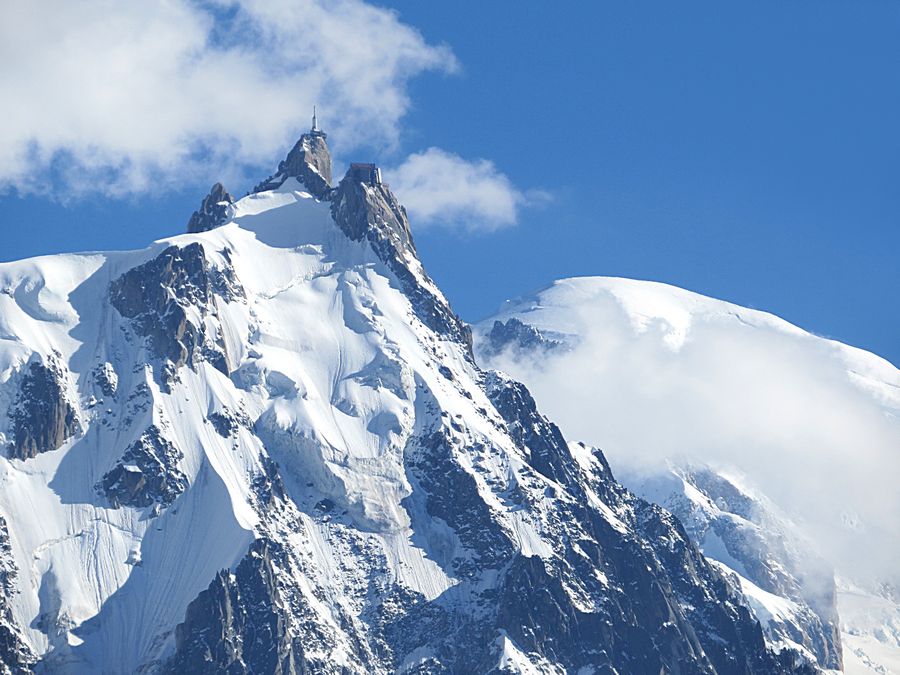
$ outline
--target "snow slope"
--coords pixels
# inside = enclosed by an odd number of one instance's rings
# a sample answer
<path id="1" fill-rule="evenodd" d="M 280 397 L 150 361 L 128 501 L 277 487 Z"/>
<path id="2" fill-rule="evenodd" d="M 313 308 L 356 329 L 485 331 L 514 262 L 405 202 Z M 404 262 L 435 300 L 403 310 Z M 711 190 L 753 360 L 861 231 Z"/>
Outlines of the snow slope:
<path id="1" fill-rule="evenodd" d="M 672 508 L 677 515 L 703 513 L 703 523 L 734 523 L 732 506 L 715 504 L 688 479 L 692 467 L 712 467 L 714 475 L 741 476 L 738 493 L 766 497 L 752 518 L 740 517 L 748 531 L 767 527 L 772 518 L 792 524 L 782 538 L 811 542 L 839 573 L 838 601 L 848 669 L 861 660 L 889 669 L 896 661 L 894 624 L 898 616 L 896 560 L 900 554 L 900 492 L 895 488 L 900 474 L 900 370 L 871 353 L 813 335 L 773 315 L 653 282 L 598 277 L 564 279 L 528 296 L 510 301 L 475 329 L 476 351 L 483 362 L 522 380 L 569 437 L 582 439 L 605 450 L 619 477 L 639 494 Z M 698 540 L 705 553 L 751 580 L 722 542 Z M 707 527 L 694 530 L 693 535 L 712 531 Z M 818 557 L 811 552 L 798 561 Z M 851 588 L 866 589 L 860 597 Z M 782 594 L 782 602 L 796 600 Z"/>

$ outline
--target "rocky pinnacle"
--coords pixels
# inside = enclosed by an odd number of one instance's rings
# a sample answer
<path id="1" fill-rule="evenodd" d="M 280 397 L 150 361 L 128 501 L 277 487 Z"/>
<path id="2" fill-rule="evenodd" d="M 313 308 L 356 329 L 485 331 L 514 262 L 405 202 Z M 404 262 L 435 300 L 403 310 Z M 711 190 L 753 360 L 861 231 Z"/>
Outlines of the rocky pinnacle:
<path id="1" fill-rule="evenodd" d="M 200 209 L 193 213 L 188 223 L 187 230 L 190 233 L 204 232 L 215 228 L 221 225 L 228 219 L 228 206 L 233 203 L 234 199 L 225 189 L 223 185 L 217 182 L 212 186 L 208 195 L 203 199 Z"/>

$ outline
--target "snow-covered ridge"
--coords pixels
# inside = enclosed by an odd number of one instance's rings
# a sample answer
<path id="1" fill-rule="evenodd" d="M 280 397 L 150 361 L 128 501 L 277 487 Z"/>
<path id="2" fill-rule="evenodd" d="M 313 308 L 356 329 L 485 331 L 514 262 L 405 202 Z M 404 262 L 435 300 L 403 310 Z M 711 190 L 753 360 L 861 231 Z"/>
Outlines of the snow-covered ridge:
<path id="1" fill-rule="evenodd" d="M 590 308 L 609 299 L 613 299 L 627 316 L 636 335 L 657 330 L 664 344 L 674 352 L 681 350 L 693 327 L 703 323 L 728 322 L 812 340 L 831 351 L 841 359 L 855 382 L 892 409 L 900 411 L 900 370 L 884 358 L 865 350 L 830 339 L 816 336 L 774 314 L 737 305 L 663 283 L 614 277 L 576 277 L 554 281 L 546 287 L 523 297 L 507 301 L 496 314 L 481 323 L 480 329 L 487 332 L 496 320 L 503 322 L 515 317 L 549 335 L 560 334 L 577 341 L 584 325 L 573 313 L 573 308 L 580 306 Z"/>

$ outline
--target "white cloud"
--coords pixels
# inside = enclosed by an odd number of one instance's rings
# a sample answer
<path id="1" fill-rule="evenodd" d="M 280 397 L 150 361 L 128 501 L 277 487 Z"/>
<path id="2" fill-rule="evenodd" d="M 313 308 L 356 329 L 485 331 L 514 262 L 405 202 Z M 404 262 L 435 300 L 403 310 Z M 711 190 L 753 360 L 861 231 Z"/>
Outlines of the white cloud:
<path id="1" fill-rule="evenodd" d="M 273 164 L 306 125 L 314 103 L 341 151 L 363 143 L 390 146 L 396 143 L 399 122 L 409 106 L 406 84 L 411 77 L 428 70 L 454 71 L 457 62 L 447 47 L 429 45 L 417 31 L 401 22 L 395 13 L 354 0 L 219 0 L 202 4 L 179 0 L 148 3 L 134 2 L 46 0 L 5 4 L 0 29 L 0 83 L 5 108 L 0 129 L 0 188 L 37 189 L 47 186 L 49 166 L 66 182 L 68 191 L 91 190 L 120 193 L 153 189 L 173 181 L 208 179 L 213 172 L 237 171 L 248 166 Z"/>
<path id="2" fill-rule="evenodd" d="M 491 161 L 483 159 L 469 161 L 433 146 L 423 152 L 411 155 L 399 166 L 385 171 L 386 178 L 407 209 L 416 226 L 435 224 L 466 229 L 490 231 L 514 224 L 522 207 L 535 201 L 546 199 L 544 194 L 536 192 L 524 193 L 515 187 L 507 176 L 500 172 Z"/>
<path id="3" fill-rule="evenodd" d="M 603 448 L 614 467 L 661 469 L 669 457 L 737 470 L 800 521 L 822 549 L 845 575 L 872 575 L 897 581 L 897 561 L 900 556 L 900 421 L 900 373 L 884 361 L 795 330 L 757 325 L 752 312 L 683 292 L 629 292 L 630 305 L 602 288 L 577 283 L 555 287 L 540 299 L 531 298 L 521 304 L 523 321 L 581 336 L 573 351 L 530 360 L 517 353 L 502 354 L 491 363 L 527 383 L 544 411 L 573 440 L 583 440 Z"/>

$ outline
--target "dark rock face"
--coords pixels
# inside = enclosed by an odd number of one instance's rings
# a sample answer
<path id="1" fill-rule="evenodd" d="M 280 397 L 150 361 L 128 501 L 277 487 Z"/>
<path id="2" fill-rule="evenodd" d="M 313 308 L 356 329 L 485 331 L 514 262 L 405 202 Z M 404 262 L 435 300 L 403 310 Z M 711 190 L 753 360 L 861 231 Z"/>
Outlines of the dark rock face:
<path id="1" fill-rule="evenodd" d="M 374 234 L 380 240 L 388 240 L 397 257 L 415 256 L 415 250 L 405 209 L 385 185 L 374 181 L 369 171 L 361 173 L 357 167 L 351 167 L 344 179 L 340 183 L 333 201 L 332 212 L 335 220 L 347 236 L 354 241 L 359 241 Z"/>
<path id="2" fill-rule="evenodd" d="M 300 641 L 292 638 L 288 630 L 290 618 L 285 611 L 285 603 L 278 586 L 273 560 L 281 555 L 278 545 L 261 538 L 254 542 L 234 573 L 221 571 L 209 586 L 188 607 L 184 622 L 176 627 L 176 652 L 163 669 L 163 673 L 234 674 L 266 673 L 286 675 L 310 672 Z"/>
<path id="3" fill-rule="evenodd" d="M 332 161 L 325 134 L 315 131 L 302 135 L 285 159 L 279 164 L 277 172 L 254 188 L 252 192 L 258 192 L 275 189 L 290 177 L 294 177 L 306 187 L 310 194 L 319 199 L 326 199 L 329 195 L 332 178 Z"/>
<path id="4" fill-rule="evenodd" d="M 116 395 L 118 388 L 118 376 L 112 364 L 106 362 L 97 366 L 93 372 L 94 381 L 104 396 L 111 397 Z"/>
<path id="5" fill-rule="evenodd" d="M 208 417 L 209 421 L 220 435 L 226 438 L 232 437 L 236 435 L 240 428 L 248 428 L 252 427 L 252 422 L 246 414 L 242 411 L 236 411 L 224 409 L 211 413 Z"/>
<path id="6" fill-rule="evenodd" d="M 123 317 L 130 318 L 137 333 L 147 338 L 156 357 L 168 360 L 171 372 L 186 364 L 192 367 L 197 359 L 207 360 L 224 373 L 228 373 L 228 359 L 220 335 L 208 335 L 204 322 L 197 325 L 188 319 L 188 308 L 193 307 L 200 311 L 201 316 L 216 315 L 215 298 L 230 302 L 245 296 L 230 267 L 220 269 L 209 266 L 202 246 L 198 242 L 182 248 L 175 246 L 169 247 L 153 260 L 130 270 L 111 283 L 109 293 L 110 301 Z"/>
<path id="7" fill-rule="evenodd" d="M 97 487 L 115 508 L 126 506 L 142 508 L 157 504 L 164 507 L 169 505 L 187 488 L 187 479 L 177 465 L 183 457 L 182 453 L 166 439 L 162 437 L 158 428 L 153 426 L 144 433 L 139 440 L 129 446 L 118 464 L 105 475 Z"/>
<path id="8" fill-rule="evenodd" d="M 367 640 L 382 640 L 382 648 L 373 651 L 392 656 L 382 670 L 398 669 L 410 653 L 427 654 L 402 672 L 429 673 L 499 672 L 497 664 L 502 640 L 509 640 L 530 659 L 572 672 L 621 673 L 719 673 L 758 674 L 814 672 L 788 652 L 778 656 L 768 651 L 760 627 L 723 577 L 709 564 L 671 515 L 633 496 L 616 483 L 601 453 L 596 451 L 590 472 L 575 460 L 558 429 L 539 414 L 526 388 L 497 374 L 486 375 L 485 390 L 530 463 L 498 497 L 517 511 L 534 509 L 534 493 L 521 488 L 547 484 L 542 500 L 552 502 L 543 531 L 554 553 L 546 558 L 517 551 L 506 529 L 485 502 L 472 475 L 460 468 L 460 453 L 477 466 L 479 455 L 492 453 L 491 448 L 465 446 L 466 428 L 462 421 L 449 420 L 443 431 L 434 430 L 412 438 L 404 454 L 413 493 L 404 503 L 416 532 L 434 526 L 453 534 L 444 555 L 437 549 L 431 554 L 459 583 L 432 602 L 398 589 L 384 596 L 370 619 Z M 416 521 L 417 503 L 424 508 L 427 518 Z M 420 389 L 416 400 L 428 401 L 428 389 Z M 605 513 L 591 505 L 603 502 Z"/>
<path id="9" fill-rule="evenodd" d="M 630 590 L 633 600 L 625 603 L 619 599 L 606 611 L 586 612 L 574 605 L 559 579 L 547 570 L 546 563 L 538 557 L 520 557 L 515 560 L 504 581 L 498 623 L 516 644 L 525 651 L 540 654 L 553 663 L 560 663 L 571 673 L 583 668 L 599 672 L 657 673 L 666 672 L 714 673 L 698 641 L 678 615 L 677 608 L 667 602 L 665 586 L 657 584 L 642 588 L 635 582 Z M 634 614 L 635 607 L 647 613 Z"/>
<path id="10" fill-rule="evenodd" d="M 603 456 L 596 450 L 591 472 L 578 467 L 557 428 L 539 413 L 526 387 L 491 373 L 487 379 L 487 393 L 507 423 L 514 439 L 529 451 L 534 468 L 563 485 L 575 499 L 557 501 L 555 510 L 560 520 L 553 526 L 568 543 L 564 561 L 554 568 L 537 558 L 516 557 L 509 569 L 503 587 L 497 624 L 520 648 L 537 653 L 569 669 L 594 668 L 598 672 L 642 672 L 755 673 L 803 672 L 805 665 L 795 666 L 790 652 L 779 658 L 767 650 L 760 627 L 722 576 L 705 559 L 672 515 L 631 495 L 615 481 Z M 576 606 L 564 587 L 595 577 L 600 572 L 608 585 L 589 594 L 601 599 L 592 612 Z M 598 498 L 628 527 L 623 530 L 596 510 L 585 506 Z M 576 543 L 580 554 L 571 551 Z"/>
<path id="11" fill-rule="evenodd" d="M 286 497 L 286 491 L 276 462 L 264 455 L 262 463 L 262 471 L 254 476 L 251 485 L 258 509 L 267 509 L 275 504 L 277 500 L 285 501 Z"/>
<path id="12" fill-rule="evenodd" d="M 811 550 L 804 550 L 800 542 L 785 542 L 776 523 L 768 523 L 766 512 L 756 500 L 743 492 L 723 476 L 704 468 L 694 468 L 684 474 L 683 479 L 713 502 L 720 511 L 739 517 L 724 517 L 711 520 L 695 513 L 695 508 L 689 500 L 667 499 L 665 506 L 684 522 L 691 539 L 701 543 L 710 535 L 722 542 L 731 557 L 741 563 L 743 571 L 752 582 L 767 592 L 793 600 L 798 605 L 797 623 L 782 623 L 769 627 L 774 634 L 802 645 L 814 654 L 821 667 L 838 670 L 842 669 L 842 651 L 833 571 Z"/>
<path id="13" fill-rule="evenodd" d="M 472 579 L 485 569 L 498 569 L 514 555 L 514 548 L 508 536 L 493 519 L 489 509 L 480 497 L 475 480 L 452 459 L 451 441 L 445 433 L 435 432 L 419 440 L 417 452 L 407 460 L 407 469 L 426 496 L 425 507 L 430 517 L 440 519 L 452 529 L 461 544 L 454 557 L 440 562 L 452 571 L 455 576 Z"/>
<path id="14" fill-rule="evenodd" d="M 470 328 L 455 314 L 425 272 L 417 256 L 405 210 L 387 186 L 374 180 L 371 175 L 363 176 L 351 167 L 332 196 L 332 216 L 340 228 L 353 241 L 367 239 L 378 256 L 398 278 L 402 288 L 411 302 L 418 318 L 427 326 L 441 335 L 465 345 L 471 354 L 472 337 Z"/>
<path id="15" fill-rule="evenodd" d="M 504 323 L 498 320 L 494 324 L 488 336 L 488 342 L 484 349 L 488 356 L 499 354 L 509 347 L 526 351 L 550 352 L 563 350 L 567 348 L 562 342 L 548 338 L 533 326 L 524 323 L 514 316 Z"/>
<path id="16" fill-rule="evenodd" d="M 234 202 L 233 197 L 225 189 L 221 183 L 215 183 L 211 188 L 209 194 L 203 199 L 200 209 L 192 214 L 187 227 L 187 233 L 197 233 L 211 230 L 222 225 L 227 220 L 228 206 Z"/>
<path id="17" fill-rule="evenodd" d="M 635 499 L 636 529 L 652 547 L 661 569 L 666 570 L 678 605 L 698 639 L 716 672 L 756 673 L 771 672 L 791 672 L 793 664 L 783 665 L 767 650 L 759 624 L 725 580 L 706 560 L 684 532 L 679 522 L 670 514 L 651 504 Z"/>
<path id="18" fill-rule="evenodd" d="M 0 515 L 0 672 L 11 675 L 26 675 L 31 673 L 37 659 L 22 637 L 21 631 L 13 618 L 10 606 L 10 596 L 18 592 L 15 585 L 18 570 L 14 559 L 6 520 Z"/>
<path id="19" fill-rule="evenodd" d="M 23 640 L 18 632 L 11 628 L 8 622 L 12 621 L 11 614 L 8 609 L 3 609 L 3 616 L 0 620 L 0 668 L 5 675 L 29 675 L 34 672 L 33 669 L 37 662 L 37 658 Z"/>
<path id="20" fill-rule="evenodd" d="M 16 592 L 15 583 L 18 573 L 18 569 L 13 557 L 12 548 L 6 519 L 0 515 L 0 591 L 8 595 Z"/>
<path id="21" fill-rule="evenodd" d="M 539 414 L 536 404 L 527 388 L 522 384 L 500 376 L 496 373 L 487 373 L 485 380 L 485 387 L 491 402 L 507 422 L 511 436 L 522 447 L 526 449 L 531 466 L 541 474 L 564 485 L 575 483 L 576 475 L 566 443 L 558 427 Z"/>
<path id="22" fill-rule="evenodd" d="M 10 447 L 10 457 L 20 459 L 32 458 L 41 453 L 57 449 L 69 438 L 81 430 L 75 411 L 66 398 L 63 386 L 63 371 L 51 359 L 48 366 L 35 361 L 31 363 L 22 381 L 16 403 L 11 413 L 14 435 L 14 440 Z"/>

